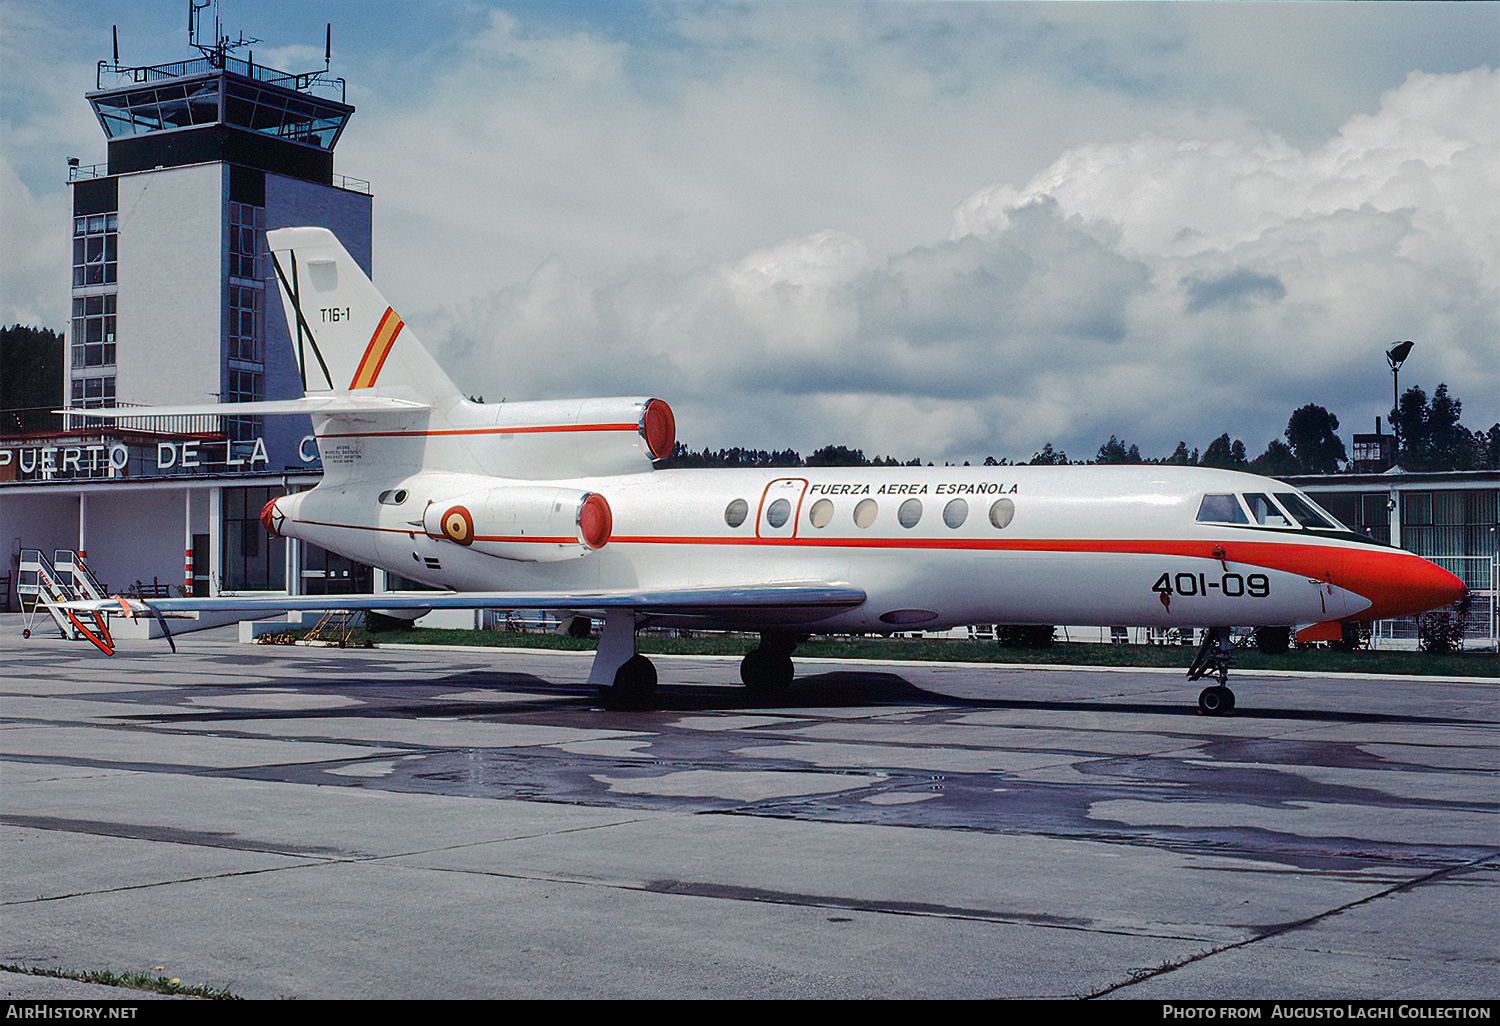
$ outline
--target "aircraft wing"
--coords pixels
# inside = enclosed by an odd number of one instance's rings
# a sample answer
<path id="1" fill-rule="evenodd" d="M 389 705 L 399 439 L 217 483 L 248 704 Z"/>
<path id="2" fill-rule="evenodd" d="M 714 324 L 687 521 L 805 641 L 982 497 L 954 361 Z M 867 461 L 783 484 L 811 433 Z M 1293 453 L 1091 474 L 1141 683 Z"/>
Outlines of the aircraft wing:
<path id="1" fill-rule="evenodd" d="M 750 586 L 643 590 L 624 589 L 570 592 L 414 592 L 316 596 L 254 595 L 139 599 L 122 597 L 55 603 L 60 609 L 134 616 L 200 611 L 274 612 L 279 611 L 362 610 L 505 609 L 567 610 L 581 613 L 630 608 L 644 614 L 728 622 L 783 623 L 813 622 L 866 601 L 864 590 L 838 582 L 786 582 Z"/>

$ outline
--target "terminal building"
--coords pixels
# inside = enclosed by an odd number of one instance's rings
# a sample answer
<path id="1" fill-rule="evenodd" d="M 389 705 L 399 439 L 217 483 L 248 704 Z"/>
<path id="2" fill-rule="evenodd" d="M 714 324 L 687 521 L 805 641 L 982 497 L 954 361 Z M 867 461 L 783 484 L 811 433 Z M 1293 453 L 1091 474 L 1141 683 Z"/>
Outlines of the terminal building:
<path id="1" fill-rule="evenodd" d="M 266 229 L 313 224 L 333 230 L 368 273 L 370 268 L 372 199 L 368 183 L 334 174 L 334 148 L 355 109 L 344 101 L 344 82 L 322 72 L 292 74 L 236 58 L 222 44 L 189 61 L 138 67 L 100 62 L 94 89 L 86 94 L 106 139 L 106 162 L 89 166 L 69 160 L 70 223 L 72 265 L 63 393 L 69 406 L 197 405 L 298 397 L 303 390 L 266 249 Z M 316 483 L 321 470 L 308 419 L 213 416 L 65 423 L 32 414 L 0 440 L 0 530 L 9 548 L 8 607 L 14 609 L 21 551 L 77 553 L 107 590 L 210 594 L 263 590 L 300 592 L 370 590 L 371 571 L 327 553 L 267 537 L 256 516 L 271 497 Z"/>

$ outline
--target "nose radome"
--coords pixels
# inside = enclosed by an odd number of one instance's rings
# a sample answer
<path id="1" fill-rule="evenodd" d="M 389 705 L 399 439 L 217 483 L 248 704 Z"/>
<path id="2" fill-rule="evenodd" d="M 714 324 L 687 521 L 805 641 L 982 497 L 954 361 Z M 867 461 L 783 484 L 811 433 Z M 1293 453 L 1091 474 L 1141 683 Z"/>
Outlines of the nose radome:
<path id="1" fill-rule="evenodd" d="M 1352 559 L 1346 557 L 1345 572 L 1349 579 L 1346 588 L 1370 600 L 1371 606 L 1361 614 L 1361 618 L 1384 619 L 1415 614 L 1454 604 L 1465 597 L 1468 590 L 1460 578 L 1431 562 L 1407 552 L 1390 551 L 1365 553 Z"/>

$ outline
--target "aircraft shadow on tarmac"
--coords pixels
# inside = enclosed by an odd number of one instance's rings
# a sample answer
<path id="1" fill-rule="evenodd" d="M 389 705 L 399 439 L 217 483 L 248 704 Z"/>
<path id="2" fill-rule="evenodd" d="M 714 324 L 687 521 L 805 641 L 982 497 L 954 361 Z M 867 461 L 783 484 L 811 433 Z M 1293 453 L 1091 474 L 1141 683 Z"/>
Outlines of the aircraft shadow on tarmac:
<path id="1" fill-rule="evenodd" d="M 939 707 L 1076 713 L 1200 717 L 1185 689 L 1183 701 L 1130 701 L 982 698 L 951 695 L 918 687 L 897 673 L 853 670 L 821 673 L 797 678 L 784 693 L 767 697 L 752 694 L 738 684 L 660 684 L 650 704 L 636 709 L 602 710 L 597 688 L 585 683 L 555 683 L 531 674 L 483 670 L 471 670 L 427 680 L 409 682 L 370 680 L 355 685 L 346 680 L 309 679 L 278 682 L 277 686 L 290 690 L 351 695 L 365 700 L 362 704 L 331 709 L 202 710 L 182 713 L 119 717 L 156 721 L 215 721 L 360 717 L 480 717 L 582 707 L 622 716 L 689 712 L 903 706 L 917 704 Z M 1327 709 L 1257 708 L 1241 704 L 1234 717 L 1307 722 L 1449 725 L 1492 725 L 1496 721 Z M 469 702 L 437 697 L 456 690 L 471 692 L 498 691 L 514 696 L 503 704 L 482 700 Z"/>

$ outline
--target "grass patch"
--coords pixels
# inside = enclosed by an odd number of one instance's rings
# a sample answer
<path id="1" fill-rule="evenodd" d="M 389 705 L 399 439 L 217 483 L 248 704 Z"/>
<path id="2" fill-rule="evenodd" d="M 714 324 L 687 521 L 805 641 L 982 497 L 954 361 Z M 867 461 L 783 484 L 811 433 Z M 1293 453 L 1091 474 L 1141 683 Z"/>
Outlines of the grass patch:
<path id="1" fill-rule="evenodd" d="M 110 971 L 31 968 L 14 965 L 0 965 L 0 969 L 21 974 L 61 979 L 180 996 L 216 1000 L 238 1001 L 243 999 L 224 988 L 215 989 L 199 985 L 184 985 L 178 980 L 150 973 L 118 973 Z"/>
<path id="2" fill-rule="evenodd" d="M 924 639 L 869 637 L 848 639 L 815 637 L 798 645 L 796 656 L 802 659 L 870 659 L 988 663 L 1181 668 L 1185 673 L 1196 653 L 1195 647 L 1061 643 L 1045 649 L 1004 648 L 992 642 L 957 639 Z M 1236 652 L 1234 668 L 1326 673 L 1338 672 L 1397 675 L 1500 677 L 1500 656 L 1493 652 L 1456 653 L 1441 655 L 1387 650 L 1346 652 L 1323 649 L 1294 649 L 1280 655 L 1269 655 L 1249 647 Z M 405 628 L 374 632 L 356 631 L 349 645 L 418 644 L 594 651 L 598 639 L 552 634 L 429 628 Z M 740 657 L 757 643 L 754 635 L 712 634 L 689 637 L 643 633 L 637 637 L 637 649 L 644 654 L 685 654 Z"/>

